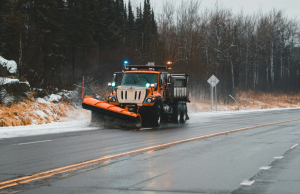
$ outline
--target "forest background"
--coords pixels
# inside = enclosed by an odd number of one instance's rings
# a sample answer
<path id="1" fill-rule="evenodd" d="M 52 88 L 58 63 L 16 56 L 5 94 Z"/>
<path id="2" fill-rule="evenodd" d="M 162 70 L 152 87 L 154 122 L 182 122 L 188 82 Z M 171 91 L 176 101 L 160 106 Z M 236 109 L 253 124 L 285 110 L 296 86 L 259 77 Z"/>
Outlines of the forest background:
<path id="1" fill-rule="evenodd" d="M 192 98 L 199 100 L 209 97 L 210 93 L 209 85 L 206 80 L 213 74 L 220 80 L 217 90 L 219 96 L 226 104 L 230 93 L 233 97 L 238 90 L 289 94 L 299 92 L 300 80 L 300 36 L 299 21 L 286 16 L 283 11 L 274 9 L 267 13 L 258 12 L 248 15 L 241 13 L 235 14 L 229 9 L 223 8 L 217 2 L 213 9 L 203 9 L 200 2 L 196 0 L 184 1 L 177 7 L 167 1 L 162 8 L 162 13 L 156 16 L 149 0 L 144 0 L 143 4 L 137 7 L 132 7 L 130 0 L 127 5 L 121 0 L 0 0 L 0 55 L 7 59 L 16 61 L 18 65 L 18 74 L 26 78 L 32 87 L 52 90 L 56 88 L 73 90 L 76 84 L 81 83 L 83 75 L 91 83 L 100 86 L 101 90 L 107 90 L 107 82 L 111 80 L 113 71 L 121 71 L 124 60 L 128 60 L 131 64 L 145 64 L 149 62 L 154 62 L 158 65 L 164 64 L 169 60 L 173 61 L 173 73 L 187 73 L 191 75 L 189 85 Z"/>

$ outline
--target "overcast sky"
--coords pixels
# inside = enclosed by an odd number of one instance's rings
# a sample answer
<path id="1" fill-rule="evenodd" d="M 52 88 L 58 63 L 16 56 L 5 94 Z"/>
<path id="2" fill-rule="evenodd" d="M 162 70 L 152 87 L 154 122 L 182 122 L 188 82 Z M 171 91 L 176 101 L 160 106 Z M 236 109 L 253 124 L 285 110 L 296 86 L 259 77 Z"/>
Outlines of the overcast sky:
<path id="1" fill-rule="evenodd" d="M 284 10 L 286 14 L 290 16 L 290 17 L 294 17 L 296 16 L 299 20 L 300 18 L 300 0 L 218 0 L 221 5 L 226 8 L 231 8 L 234 13 L 238 13 L 243 9 L 244 13 L 251 14 L 258 11 L 260 8 L 263 12 L 267 12 L 270 10 L 274 8 L 282 10 Z M 150 2 L 152 6 L 156 10 L 156 14 L 161 12 L 161 8 L 165 0 L 150 0 Z M 215 4 L 216 0 L 202 0 L 201 7 L 213 8 Z M 140 2 L 143 4 L 144 0 L 131 0 L 132 4 L 134 7 L 139 6 Z M 181 0 L 173 0 L 173 2 L 177 4 L 177 5 L 180 4 Z M 183 0 L 184 2 L 188 2 L 190 0 Z M 128 2 L 128 0 L 124 1 Z"/>

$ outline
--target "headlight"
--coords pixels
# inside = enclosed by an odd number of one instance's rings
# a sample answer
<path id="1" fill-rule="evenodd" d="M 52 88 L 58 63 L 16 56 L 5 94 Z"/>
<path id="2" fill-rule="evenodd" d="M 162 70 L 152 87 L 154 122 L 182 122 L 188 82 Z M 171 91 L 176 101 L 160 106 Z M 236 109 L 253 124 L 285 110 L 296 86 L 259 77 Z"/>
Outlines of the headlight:
<path id="1" fill-rule="evenodd" d="M 115 102 L 117 102 L 117 98 L 114 96 L 109 96 L 108 101 Z"/>
<path id="2" fill-rule="evenodd" d="M 144 103 L 151 103 L 155 101 L 156 99 L 156 97 L 147 97 L 144 101 Z"/>

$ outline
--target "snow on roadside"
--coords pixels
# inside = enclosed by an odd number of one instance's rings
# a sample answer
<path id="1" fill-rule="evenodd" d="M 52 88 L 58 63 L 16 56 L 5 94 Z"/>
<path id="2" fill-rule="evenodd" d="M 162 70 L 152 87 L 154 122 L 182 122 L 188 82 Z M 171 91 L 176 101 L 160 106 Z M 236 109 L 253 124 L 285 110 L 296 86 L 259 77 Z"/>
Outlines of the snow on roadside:
<path id="1" fill-rule="evenodd" d="M 222 116 L 226 116 L 242 114 L 247 114 L 252 113 L 259 114 L 263 112 L 274 111 L 293 110 L 300 110 L 300 107 L 295 107 L 297 108 L 281 108 L 263 109 L 255 109 L 241 110 L 235 111 L 237 110 L 225 111 L 217 111 L 203 112 L 189 113 L 190 120 L 186 122 L 192 124 L 207 122 L 211 122 L 216 119 L 216 117 Z"/>
<path id="2" fill-rule="evenodd" d="M 26 99 L 21 102 L 13 103 L 9 106 L 0 106 L 0 127 L 7 126 L 16 126 L 42 124 L 61 121 L 65 117 L 73 117 L 73 115 L 81 115 L 82 113 L 89 116 L 88 111 L 73 105 L 77 105 L 73 101 L 77 96 L 77 91 L 72 91 L 63 90 L 56 94 L 52 94 L 44 97 L 35 99 L 33 97 L 29 97 L 32 99 Z M 14 79 L 4 78 L 2 83 L 9 83 L 20 80 Z M 0 95 L 2 96 L 4 95 L 2 91 L 0 91 Z M 28 96 L 32 95 L 29 92 Z"/>
<path id="3" fill-rule="evenodd" d="M 78 115 L 73 115 L 73 117 L 65 117 L 62 121 L 64 122 L 53 122 L 48 124 L 36 125 L 25 126 L 9 127 L 0 127 L 0 139 L 9 138 L 19 137 L 32 136 L 49 134 L 53 134 L 69 132 L 97 130 L 100 128 L 98 127 L 90 127 L 90 119 L 87 115 L 83 113 Z M 274 109 L 262 109 L 258 110 L 258 109 L 234 111 L 229 111 L 207 112 L 203 112 L 193 113 L 189 114 L 191 120 L 188 121 L 188 123 L 192 123 L 207 122 L 211 121 L 215 117 L 228 115 L 241 114 L 245 114 L 253 112 L 257 112 L 276 111 L 294 109 L 300 109 L 300 108 L 278 108 Z M 1 109 L 0 112 L 1 114 Z"/>
<path id="4" fill-rule="evenodd" d="M 18 126 L 43 124 L 48 123 L 61 121 L 65 117 L 71 117 L 81 115 L 85 115 L 86 118 L 91 116 L 90 115 L 87 110 L 81 109 L 76 109 L 70 105 L 62 102 L 58 102 L 54 103 L 53 102 L 49 102 L 42 98 L 38 98 L 36 101 L 30 100 L 25 100 L 19 103 L 13 104 L 9 107 L 4 106 L 0 106 L 0 126 L 4 127 L 5 126 Z"/>
<path id="5" fill-rule="evenodd" d="M 89 130 L 95 130 L 100 128 L 98 127 L 89 127 L 90 121 L 90 119 L 80 119 L 71 121 L 59 122 L 52 123 L 39 125 L 21 126 L 15 127 L 1 127 L 0 130 L 0 139 L 9 138 L 19 137 L 32 136 L 48 134 L 54 134 L 68 132 L 82 131 Z"/>
<path id="6" fill-rule="evenodd" d="M 79 108 L 79 109 L 74 108 L 69 104 L 61 102 L 62 99 L 66 99 L 69 103 L 77 94 L 76 92 L 64 90 L 56 94 L 52 94 L 35 100 L 26 100 L 17 104 L 13 104 L 10 108 L 6 107 L 0 107 L 0 127 L 0 139 L 7 138 L 38 135 L 46 134 L 61 133 L 74 131 L 95 130 L 100 128 L 98 127 L 89 127 L 90 121 L 90 111 Z M 253 112 L 269 111 L 293 109 L 300 109 L 297 100 L 289 100 L 281 101 L 277 100 L 275 104 L 272 100 L 268 102 L 263 98 L 264 102 L 260 99 L 253 99 L 239 100 L 240 104 L 218 105 L 218 111 L 210 112 L 210 103 L 204 101 L 204 103 L 188 103 L 188 112 L 191 119 L 188 123 L 195 123 L 212 121 L 214 117 L 227 115 L 242 114 Z M 21 125 L 29 125 L 27 126 L 19 126 Z"/>

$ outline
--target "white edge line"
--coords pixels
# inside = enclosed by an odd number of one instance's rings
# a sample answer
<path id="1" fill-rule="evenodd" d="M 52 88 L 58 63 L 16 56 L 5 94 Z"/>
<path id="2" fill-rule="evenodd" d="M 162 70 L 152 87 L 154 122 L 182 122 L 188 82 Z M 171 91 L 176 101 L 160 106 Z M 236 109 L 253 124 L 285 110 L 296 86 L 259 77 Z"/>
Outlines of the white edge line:
<path id="1" fill-rule="evenodd" d="M 275 157 L 273 158 L 275 159 L 281 159 L 285 156 L 277 156 Z"/>
<path id="2" fill-rule="evenodd" d="M 153 128 L 140 128 L 142 129 L 138 129 L 141 130 L 148 130 Z"/>
<path id="3" fill-rule="evenodd" d="M 30 142 L 23 143 L 15 144 L 13 145 L 23 145 L 30 144 L 39 143 L 53 141 L 51 140 L 46 140 L 42 141 Z"/>
<path id="4" fill-rule="evenodd" d="M 267 170 L 271 168 L 271 166 L 263 166 L 259 168 L 262 170 Z"/>
<path id="5" fill-rule="evenodd" d="M 240 183 L 242 185 L 248 186 L 252 185 L 255 181 L 254 180 L 250 181 L 249 180 L 245 180 Z"/>
<path id="6" fill-rule="evenodd" d="M 292 149 L 298 146 L 300 144 L 296 144 L 292 146 L 291 149 Z"/>

